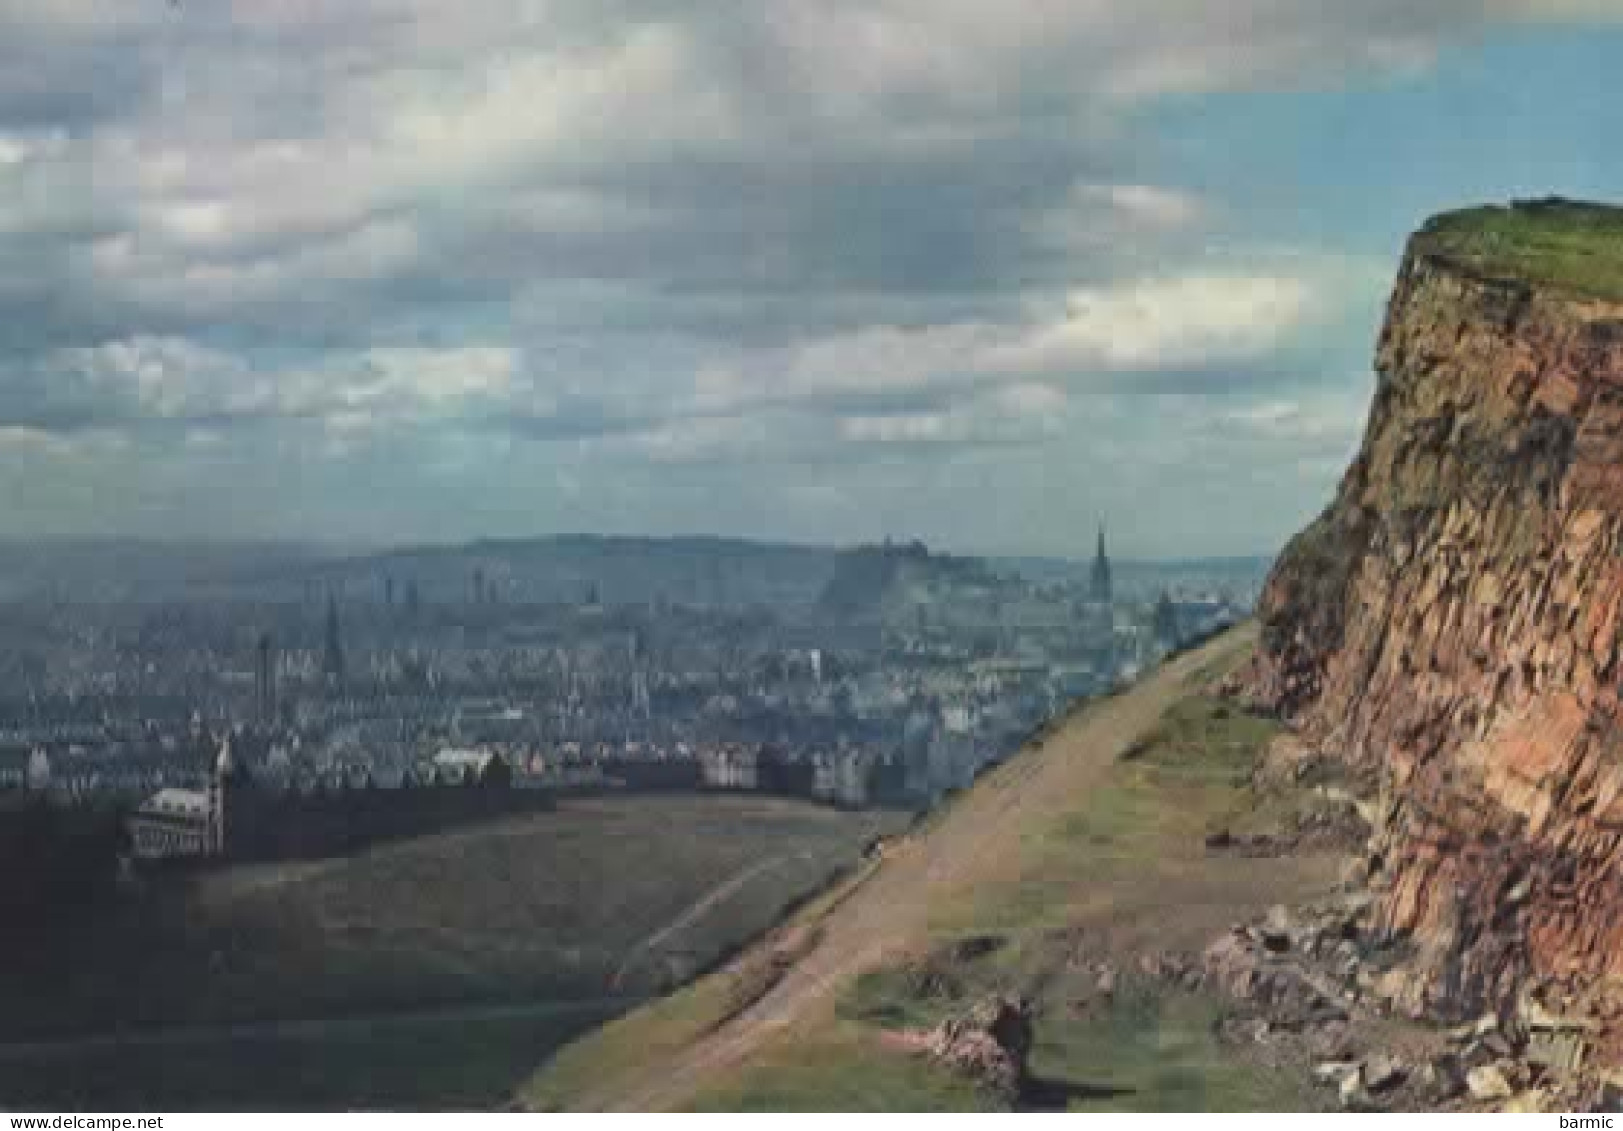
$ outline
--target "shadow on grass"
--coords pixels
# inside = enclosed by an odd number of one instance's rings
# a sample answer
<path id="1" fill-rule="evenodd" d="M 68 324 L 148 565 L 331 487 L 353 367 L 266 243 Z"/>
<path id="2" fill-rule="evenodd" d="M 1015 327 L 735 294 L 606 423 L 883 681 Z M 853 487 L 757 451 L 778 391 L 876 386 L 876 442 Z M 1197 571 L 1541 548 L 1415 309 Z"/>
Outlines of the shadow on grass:
<path id="1" fill-rule="evenodd" d="M 1135 1089 L 1121 1087 L 1088 1085 L 1055 1078 L 1033 1077 L 1028 1079 L 1015 1110 L 1023 1112 L 1067 1112 L 1072 1103 L 1116 1099 L 1135 1094 Z"/>

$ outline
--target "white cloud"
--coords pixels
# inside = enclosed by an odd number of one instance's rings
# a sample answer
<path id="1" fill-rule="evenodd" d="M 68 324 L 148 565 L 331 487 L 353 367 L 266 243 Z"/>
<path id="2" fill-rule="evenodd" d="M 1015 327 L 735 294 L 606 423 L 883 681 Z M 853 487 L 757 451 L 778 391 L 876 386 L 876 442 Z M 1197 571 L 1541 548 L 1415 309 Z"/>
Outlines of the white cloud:
<path id="1" fill-rule="evenodd" d="M 1064 311 L 1057 317 L 1034 326 L 1014 340 L 990 348 L 985 361 L 990 368 L 1016 372 L 1114 372 L 1206 366 L 1255 358 L 1273 349 L 1325 311 L 1322 297 L 1316 294 L 1310 281 L 1300 277 L 1193 274 L 1077 289 L 1067 296 Z"/>
<path id="2" fill-rule="evenodd" d="M 1261 360 L 1346 308 L 1347 296 L 1337 289 L 1337 272 L 1311 262 L 1300 275 L 1180 274 L 1077 289 L 1067 294 L 1058 312 L 1034 309 L 1007 323 L 973 322 L 910 328 L 882 326 L 763 351 L 703 370 L 697 378 L 693 407 L 705 413 L 758 404 L 930 400 L 1002 385 L 1008 397 L 1056 394 L 1054 382 L 1029 384 L 1030 377 L 1046 377 L 1084 387 L 1119 386 L 1133 373 L 1218 371 Z M 892 423 L 863 425 L 871 432 L 934 428 L 923 415 L 913 426 L 886 412 Z"/>
<path id="3" fill-rule="evenodd" d="M 1148 250 L 1165 248 L 1174 238 L 1188 240 L 1210 219 L 1210 205 L 1195 194 L 1170 187 L 1134 183 L 1114 184 L 1080 181 L 1057 203 L 1032 215 L 1023 222 L 1027 233 L 1038 243 L 1076 257 L 1123 250 Z"/>
<path id="4" fill-rule="evenodd" d="M 378 347 L 350 355 L 324 356 L 310 363 L 255 367 L 237 355 L 181 338 L 142 336 L 94 347 L 65 349 L 47 357 L 40 365 L 40 380 L 55 395 L 75 404 L 101 405 L 115 423 L 292 419 L 322 420 L 334 428 L 350 429 L 381 420 L 410 421 L 487 406 L 509 407 L 521 393 L 522 359 L 516 351 L 503 347 L 462 346 L 447 348 Z"/>

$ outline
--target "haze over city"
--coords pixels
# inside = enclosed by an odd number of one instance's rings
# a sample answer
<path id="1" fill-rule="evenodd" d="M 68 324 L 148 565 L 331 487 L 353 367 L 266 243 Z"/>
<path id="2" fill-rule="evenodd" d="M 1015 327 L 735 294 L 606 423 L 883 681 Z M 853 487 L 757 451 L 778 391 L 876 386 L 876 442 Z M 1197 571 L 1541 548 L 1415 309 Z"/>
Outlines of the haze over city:
<path id="1" fill-rule="evenodd" d="M 0 11 L 9 60 L 0 83 L 0 517 L 8 534 L 283 539 L 371 545 L 569 531 L 712 533 L 845 544 L 896 534 L 968 551 L 1088 554 L 1096 518 L 1109 517 L 1116 551 L 1128 558 L 1270 553 L 1322 504 L 1357 442 L 1370 389 L 1369 348 L 1395 254 L 1416 217 L 1462 200 L 1604 190 L 1623 161 L 1607 140 L 1621 107 L 1608 75 L 1623 43 L 1611 2 L 1278 3 L 758 3 L 731 8 L 646 2 L 193 2 L 62 0 Z"/>

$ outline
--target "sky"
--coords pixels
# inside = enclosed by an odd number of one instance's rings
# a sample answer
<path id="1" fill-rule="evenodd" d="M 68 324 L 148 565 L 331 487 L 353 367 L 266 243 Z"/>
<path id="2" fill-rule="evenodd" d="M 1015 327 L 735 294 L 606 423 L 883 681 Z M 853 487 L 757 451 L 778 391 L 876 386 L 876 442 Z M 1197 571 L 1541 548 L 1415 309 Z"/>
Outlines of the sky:
<path id="1" fill-rule="evenodd" d="M 1371 351 L 1405 236 L 1436 210 L 1530 195 L 1623 198 L 1622 0 L 747 0 L 0 0 L 0 533 L 11 538 L 94 535 L 315 541 L 352 546 L 559 533 L 711 533 L 834 544 L 914 536 L 957 551 L 1086 555 L 1100 520 L 1123 557 L 1269 554 L 1324 505 L 1359 440 L 1372 388 Z"/>

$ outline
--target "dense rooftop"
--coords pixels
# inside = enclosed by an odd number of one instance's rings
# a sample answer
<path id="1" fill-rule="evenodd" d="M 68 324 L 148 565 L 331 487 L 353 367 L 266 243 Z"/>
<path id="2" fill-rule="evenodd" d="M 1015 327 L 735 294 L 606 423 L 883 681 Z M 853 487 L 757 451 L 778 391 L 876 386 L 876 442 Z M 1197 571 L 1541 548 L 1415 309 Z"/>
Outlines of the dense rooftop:
<path id="1" fill-rule="evenodd" d="M 1414 238 L 1414 250 L 1449 259 L 1484 275 L 1517 279 L 1539 286 L 1555 287 L 1587 297 L 1623 302 L 1623 207 L 1553 198 L 1534 201 L 1517 201 L 1508 206 L 1485 206 L 1441 214 L 1429 220 Z"/>

